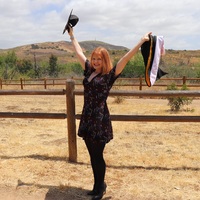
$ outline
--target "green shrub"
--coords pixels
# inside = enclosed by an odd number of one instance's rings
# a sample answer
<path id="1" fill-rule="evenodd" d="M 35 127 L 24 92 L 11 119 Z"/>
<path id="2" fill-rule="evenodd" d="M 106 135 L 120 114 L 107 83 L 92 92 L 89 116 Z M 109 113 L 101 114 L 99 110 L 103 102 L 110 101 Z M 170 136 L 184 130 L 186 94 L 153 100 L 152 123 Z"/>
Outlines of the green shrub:
<path id="1" fill-rule="evenodd" d="M 115 96 L 114 99 L 113 103 L 117 103 L 118 104 L 122 103 L 125 99 L 124 100 L 124 96 L 117 95 L 119 96 Z M 113 89 L 118 90 L 121 88 L 117 86 L 114 86 Z M 118 84 L 123 84 L 121 83 L 120 83 Z"/>
<path id="2" fill-rule="evenodd" d="M 176 112 L 180 110 L 184 105 L 188 105 L 187 106 L 192 103 L 192 100 L 194 99 L 187 97 L 171 97 L 167 98 L 168 100 L 168 105 L 170 106 L 171 110 L 171 111 L 175 111 Z M 167 90 L 178 90 L 178 87 L 173 83 L 167 87 Z M 181 89 L 182 90 L 188 90 L 187 86 L 184 84 Z"/>

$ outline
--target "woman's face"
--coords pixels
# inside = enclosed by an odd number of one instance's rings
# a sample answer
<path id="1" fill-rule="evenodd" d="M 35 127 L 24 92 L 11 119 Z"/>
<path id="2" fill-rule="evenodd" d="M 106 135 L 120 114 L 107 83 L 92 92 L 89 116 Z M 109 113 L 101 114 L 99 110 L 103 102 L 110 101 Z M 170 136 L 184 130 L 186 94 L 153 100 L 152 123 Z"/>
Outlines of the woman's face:
<path id="1" fill-rule="evenodd" d="M 97 54 L 95 53 L 92 58 L 92 66 L 96 71 L 97 72 L 102 72 L 102 62 L 103 64 L 102 59 L 100 55 L 101 54 Z"/>

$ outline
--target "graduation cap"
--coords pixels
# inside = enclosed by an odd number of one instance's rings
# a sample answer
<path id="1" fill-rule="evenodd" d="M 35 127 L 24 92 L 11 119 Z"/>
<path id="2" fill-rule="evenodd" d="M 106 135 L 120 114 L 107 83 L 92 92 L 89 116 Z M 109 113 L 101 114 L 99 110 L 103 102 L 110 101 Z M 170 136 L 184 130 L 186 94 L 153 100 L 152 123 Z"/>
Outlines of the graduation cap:
<path id="1" fill-rule="evenodd" d="M 167 74 L 167 73 L 163 71 L 159 68 L 159 64 L 161 55 L 164 55 L 165 52 L 164 47 L 164 41 L 163 36 L 155 36 L 149 35 L 149 41 L 144 42 L 141 47 L 141 51 L 143 58 L 145 66 L 145 79 L 146 83 L 150 88 L 155 82 L 155 81 L 159 79 L 163 76 Z"/>
<path id="2" fill-rule="evenodd" d="M 73 9 L 72 9 L 68 18 L 68 20 L 63 31 L 63 35 L 67 29 L 68 33 L 69 31 L 69 27 L 73 27 L 78 23 L 79 19 L 76 15 L 72 15 L 72 13 Z"/>

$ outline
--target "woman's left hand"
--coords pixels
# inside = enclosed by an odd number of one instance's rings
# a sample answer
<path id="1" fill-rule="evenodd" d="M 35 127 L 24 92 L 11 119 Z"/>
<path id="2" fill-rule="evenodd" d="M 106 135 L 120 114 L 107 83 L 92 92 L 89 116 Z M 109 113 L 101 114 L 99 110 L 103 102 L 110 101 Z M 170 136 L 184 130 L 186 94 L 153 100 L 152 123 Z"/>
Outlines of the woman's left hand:
<path id="1" fill-rule="evenodd" d="M 142 38 L 143 42 L 148 41 L 149 41 L 149 37 L 152 33 L 153 32 L 149 32 L 145 34 Z"/>

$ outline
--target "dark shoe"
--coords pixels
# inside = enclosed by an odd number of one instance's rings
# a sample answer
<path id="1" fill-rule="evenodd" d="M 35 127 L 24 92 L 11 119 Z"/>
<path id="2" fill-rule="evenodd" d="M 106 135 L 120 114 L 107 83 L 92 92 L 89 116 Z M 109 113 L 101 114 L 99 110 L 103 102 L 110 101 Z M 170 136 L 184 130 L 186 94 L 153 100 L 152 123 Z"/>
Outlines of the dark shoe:
<path id="1" fill-rule="evenodd" d="M 92 199 L 93 200 L 101 200 L 103 196 L 106 192 L 106 191 L 107 186 L 105 182 L 104 185 L 102 189 L 98 192 L 99 193 L 95 195 Z"/>
<path id="2" fill-rule="evenodd" d="M 93 186 L 93 189 L 86 194 L 89 195 L 93 196 L 98 194 L 97 187 L 95 183 Z"/>
<path id="3" fill-rule="evenodd" d="M 97 191 L 93 189 L 93 190 L 88 192 L 87 195 L 89 195 L 93 196 L 98 194 L 98 192 Z"/>

